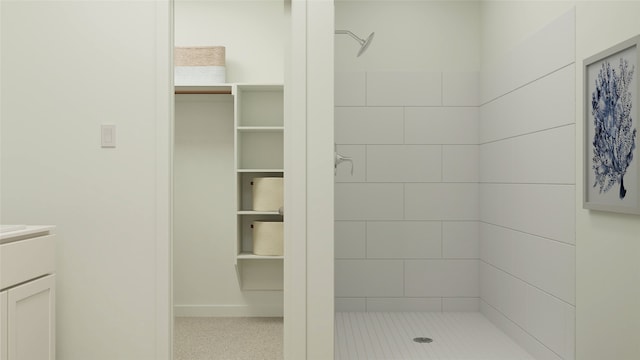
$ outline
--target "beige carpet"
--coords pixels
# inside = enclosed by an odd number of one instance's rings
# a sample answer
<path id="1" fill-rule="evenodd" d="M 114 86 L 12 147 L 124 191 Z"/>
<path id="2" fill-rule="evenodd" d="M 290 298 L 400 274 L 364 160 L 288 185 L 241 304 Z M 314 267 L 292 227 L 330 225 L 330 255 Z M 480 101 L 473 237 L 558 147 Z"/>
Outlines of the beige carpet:
<path id="1" fill-rule="evenodd" d="M 174 324 L 174 360 L 283 360 L 283 318 L 276 318 L 252 317 L 251 318 L 229 317 L 222 318 L 215 317 L 176 317 Z"/>

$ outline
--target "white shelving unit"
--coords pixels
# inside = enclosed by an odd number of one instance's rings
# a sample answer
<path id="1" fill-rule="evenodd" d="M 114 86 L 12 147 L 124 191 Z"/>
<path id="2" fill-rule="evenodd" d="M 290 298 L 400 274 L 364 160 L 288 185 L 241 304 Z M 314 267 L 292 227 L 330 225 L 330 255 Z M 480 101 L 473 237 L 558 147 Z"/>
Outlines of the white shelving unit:
<path id="1" fill-rule="evenodd" d="M 265 256 L 253 254 L 253 234 L 251 226 L 253 222 L 258 220 L 283 221 L 283 216 L 277 211 L 252 211 L 252 190 L 251 181 L 256 177 L 284 177 L 284 108 L 284 84 L 221 84 L 206 86 L 175 86 L 175 93 L 183 95 L 233 95 L 234 107 L 234 152 L 235 174 L 237 181 L 237 200 L 236 208 L 237 228 L 235 259 L 235 264 L 239 282 L 242 290 L 263 290 L 267 291 L 283 289 L 283 256 Z"/>
<path id="2" fill-rule="evenodd" d="M 234 110 L 235 126 L 235 154 L 238 196 L 237 224 L 238 228 L 237 251 L 237 265 L 239 277 L 244 289 L 263 290 L 282 290 L 283 274 L 283 256 L 262 256 L 253 254 L 253 237 L 251 225 L 254 221 L 260 220 L 283 221 L 283 216 L 277 211 L 252 211 L 252 180 L 257 177 L 284 177 L 284 129 L 283 84 L 238 84 L 233 87 L 235 106 Z M 268 274 L 271 278 L 258 284 L 253 281 L 248 281 L 247 277 L 259 273 L 262 277 Z"/>

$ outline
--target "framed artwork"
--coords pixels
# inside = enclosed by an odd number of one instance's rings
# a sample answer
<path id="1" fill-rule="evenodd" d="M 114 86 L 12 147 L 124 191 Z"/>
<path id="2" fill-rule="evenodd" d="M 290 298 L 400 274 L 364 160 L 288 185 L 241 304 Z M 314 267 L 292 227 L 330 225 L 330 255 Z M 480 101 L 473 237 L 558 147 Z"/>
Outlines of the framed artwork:
<path id="1" fill-rule="evenodd" d="M 584 60 L 584 136 L 584 186 L 583 207 L 589 209 L 634 214 L 640 214 L 640 172 L 639 135 L 640 112 L 638 55 L 639 35 Z"/>

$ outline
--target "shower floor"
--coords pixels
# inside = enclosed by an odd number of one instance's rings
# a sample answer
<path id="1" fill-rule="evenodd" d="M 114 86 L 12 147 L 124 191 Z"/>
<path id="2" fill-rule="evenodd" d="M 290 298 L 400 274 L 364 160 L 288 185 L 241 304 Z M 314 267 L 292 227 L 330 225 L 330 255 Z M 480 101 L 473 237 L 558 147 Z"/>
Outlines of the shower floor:
<path id="1" fill-rule="evenodd" d="M 421 359 L 444 360 L 534 360 L 534 358 L 503 333 L 480 313 L 397 312 L 338 312 L 335 319 L 335 360 L 382 359 L 405 360 Z M 430 343 L 417 343 L 412 340 L 417 337 L 427 337 L 434 340 Z"/>

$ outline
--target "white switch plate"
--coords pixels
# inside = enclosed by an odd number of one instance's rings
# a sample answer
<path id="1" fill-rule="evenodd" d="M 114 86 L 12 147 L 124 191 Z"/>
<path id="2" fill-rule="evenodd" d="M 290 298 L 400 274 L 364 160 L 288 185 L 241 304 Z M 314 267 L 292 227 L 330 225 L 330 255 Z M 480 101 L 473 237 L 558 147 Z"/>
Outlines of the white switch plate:
<path id="1" fill-rule="evenodd" d="M 116 148 L 116 126 L 113 124 L 101 124 L 101 144 L 102 148 Z"/>

